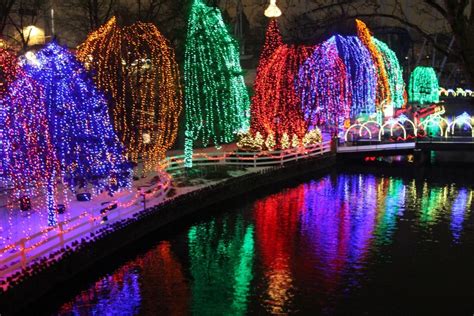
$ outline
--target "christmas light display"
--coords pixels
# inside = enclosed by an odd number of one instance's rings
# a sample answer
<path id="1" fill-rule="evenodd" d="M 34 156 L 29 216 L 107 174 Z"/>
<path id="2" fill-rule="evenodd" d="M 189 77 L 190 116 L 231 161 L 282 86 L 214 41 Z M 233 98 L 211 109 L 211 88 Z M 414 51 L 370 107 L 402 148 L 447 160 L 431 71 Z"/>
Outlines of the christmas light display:
<path id="1" fill-rule="evenodd" d="M 339 54 L 345 65 L 347 74 L 350 79 L 351 95 L 351 117 L 356 118 L 362 114 L 370 114 L 376 112 L 375 100 L 376 98 L 377 72 L 369 51 L 360 40 L 357 36 L 335 36 Z"/>
<path id="2" fill-rule="evenodd" d="M 224 23 L 219 10 L 208 6 L 201 0 L 194 0 L 191 9 L 188 25 L 185 55 L 184 71 L 185 93 L 186 121 L 185 163 L 186 167 L 192 167 L 192 160 L 193 144 L 197 142 L 204 147 L 210 144 L 218 145 L 224 143 L 231 142 L 239 131 L 247 132 L 249 125 L 249 99 L 247 90 L 245 86 L 240 63 L 238 44 L 230 35 Z"/>
<path id="3" fill-rule="evenodd" d="M 265 139 L 270 134 L 274 135 L 276 143 L 280 145 L 282 136 L 285 132 L 289 135 L 296 134 L 297 138 L 302 138 L 308 129 L 308 124 L 305 120 L 305 116 L 301 107 L 301 100 L 299 95 L 296 90 L 297 79 L 300 68 L 313 51 L 313 47 L 303 46 L 282 45 L 278 47 L 265 65 L 261 67 L 255 82 L 255 94 L 252 100 L 251 133 L 260 132 Z"/>
<path id="4" fill-rule="evenodd" d="M 257 69 L 257 77 L 259 74 L 259 70 L 267 64 L 272 55 L 279 46 L 283 45 L 283 41 L 282 36 L 279 29 L 278 23 L 276 19 L 271 19 L 269 24 L 268 24 L 265 36 L 265 40 L 263 48 L 261 53 L 259 57 L 259 61 Z"/>
<path id="5" fill-rule="evenodd" d="M 303 145 L 306 146 L 322 143 L 322 135 L 320 129 L 316 127 L 317 128 L 315 128 L 307 133 L 304 137 L 302 141 Z"/>
<path id="6" fill-rule="evenodd" d="M 409 101 L 412 102 L 421 104 L 430 103 L 439 103 L 439 85 L 437 77 L 434 69 L 430 67 L 418 66 L 413 71 L 411 74 L 409 84 Z"/>
<path id="7" fill-rule="evenodd" d="M 5 140 L 7 130 L 5 129 L 6 119 L 6 114 L 4 101 L 5 95 L 8 90 L 8 88 L 11 83 L 15 78 L 18 68 L 16 57 L 10 52 L 6 49 L 0 47 L 0 181 L 5 181 L 5 173 L 3 164 L 6 154 L 5 149 L 4 138 Z"/>
<path id="8" fill-rule="evenodd" d="M 387 74 L 389 83 L 390 90 L 391 102 L 393 108 L 402 108 L 406 103 L 406 97 L 405 84 L 403 78 L 403 70 L 394 51 L 389 48 L 385 43 L 375 38 L 373 38 L 374 43 L 381 54 Z"/>
<path id="9" fill-rule="evenodd" d="M 127 147 L 128 159 L 137 162 L 140 156 L 144 164 L 144 171 L 150 170 L 165 156 L 165 152 L 173 145 L 177 137 L 178 121 L 182 108 L 182 94 L 179 79 L 179 68 L 175 59 L 175 54 L 168 41 L 152 23 L 138 23 L 122 28 L 117 26 L 116 19 L 113 18 L 96 31 L 91 33 L 83 44 L 78 47 L 77 57 L 95 74 L 94 79 L 100 89 L 104 90 L 110 98 L 109 103 L 110 112 L 113 118 L 114 126 L 121 140 Z"/>
<path id="10" fill-rule="evenodd" d="M 349 118 L 351 105 L 351 81 L 350 77 L 346 72 L 346 67 L 338 54 L 335 37 L 332 37 L 314 49 L 313 53 L 305 62 L 300 69 L 296 89 L 301 99 L 301 107 L 304 114 L 304 120 L 308 124 L 308 128 L 313 128 L 325 124 L 338 129 L 340 123 Z"/>
<path id="11" fill-rule="evenodd" d="M 376 66 L 377 72 L 376 105 L 377 109 L 382 110 L 382 102 L 390 103 L 392 101 L 390 91 L 390 86 L 386 68 L 385 67 L 384 59 L 377 47 L 370 32 L 365 23 L 360 20 L 356 19 L 357 33 L 358 37 L 362 42 L 368 49 L 372 58 L 373 62 Z"/>
<path id="12" fill-rule="evenodd" d="M 4 170 L 3 178 L 7 185 L 13 189 L 9 198 L 15 201 L 26 201 L 31 204 L 31 199 L 39 196 L 46 206 L 48 214 L 48 226 L 55 226 L 57 222 L 56 215 L 56 176 L 59 170 L 59 165 L 51 140 L 45 103 L 46 97 L 41 86 L 39 85 L 21 69 L 15 66 L 17 79 L 9 85 L 8 91 L 5 92 L 1 102 L 0 113 L 0 141 L 3 153 L 1 164 Z M 12 207 L 14 203 L 8 203 Z"/>
<path id="13" fill-rule="evenodd" d="M 128 164 L 123 155 L 124 150 L 113 129 L 107 110 L 107 103 L 103 95 L 98 91 L 82 66 L 68 50 L 52 42 L 46 46 L 36 54 L 37 63 L 25 65 L 26 72 L 39 83 L 44 93 L 49 132 L 56 156 L 60 164 L 62 180 L 72 189 L 91 185 L 97 190 L 105 189 L 113 192 L 119 187 L 128 186 L 130 175 Z"/>

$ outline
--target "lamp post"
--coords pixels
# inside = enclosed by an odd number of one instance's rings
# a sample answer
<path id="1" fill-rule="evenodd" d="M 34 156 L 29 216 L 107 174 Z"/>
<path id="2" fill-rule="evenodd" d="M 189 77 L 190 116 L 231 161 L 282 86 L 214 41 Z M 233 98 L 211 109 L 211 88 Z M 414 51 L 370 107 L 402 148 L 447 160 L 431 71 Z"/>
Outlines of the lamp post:
<path id="1" fill-rule="evenodd" d="M 266 10 L 265 9 L 264 15 L 269 18 L 276 18 L 282 15 L 282 14 L 281 10 L 277 7 L 276 2 L 276 0 L 270 0 L 270 3 Z"/>

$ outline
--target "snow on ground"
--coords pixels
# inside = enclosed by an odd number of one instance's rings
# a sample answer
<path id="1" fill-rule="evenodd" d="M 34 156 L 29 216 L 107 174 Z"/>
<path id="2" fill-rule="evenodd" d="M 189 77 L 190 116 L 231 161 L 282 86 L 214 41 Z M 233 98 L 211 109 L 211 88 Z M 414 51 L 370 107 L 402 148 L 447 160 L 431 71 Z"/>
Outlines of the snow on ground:
<path id="1" fill-rule="evenodd" d="M 7 201 L 6 192 L 0 193 L 0 249 L 7 249 L 0 253 L 0 280 L 4 279 L 15 271 L 8 267 L 20 263 L 22 246 L 20 241 L 26 239 L 24 246 L 28 251 L 26 255 L 26 261 L 30 263 L 59 249 L 66 246 L 115 221 L 130 217 L 144 209 L 140 188 L 144 191 L 157 189 L 160 184 L 156 182 L 157 172 L 150 172 L 145 177 L 133 182 L 132 188 L 117 193 L 112 197 L 104 192 L 93 197 L 91 201 L 85 202 L 77 202 L 74 194 L 68 193 L 69 202 L 65 214 L 58 216 L 58 222 L 67 222 L 60 227 L 48 228 L 47 223 L 47 215 L 36 199 L 31 202 L 34 207 L 32 211 L 22 212 L 18 208 L 10 209 L 6 207 Z M 174 196 L 185 194 L 226 180 L 226 178 L 218 179 L 210 179 L 200 178 L 186 179 L 186 176 L 181 175 L 176 178 L 177 185 L 172 188 L 176 191 Z M 239 169 L 232 168 L 227 171 L 228 177 L 238 177 L 249 173 L 261 171 L 266 167 Z M 153 207 L 167 199 L 158 189 L 153 195 L 148 197 L 146 201 L 146 208 Z M 100 210 L 116 202 L 122 206 L 111 212 L 107 222 L 103 222 Z M 203 149 L 202 152 L 217 151 L 213 149 Z M 227 146 L 226 151 L 235 146 Z M 35 235 L 39 237 L 28 240 Z M 68 230 L 73 226 L 75 230 Z M 63 233 L 58 233 L 61 228 Z M 185 180 L 182 184 L 179 180 Z"/>

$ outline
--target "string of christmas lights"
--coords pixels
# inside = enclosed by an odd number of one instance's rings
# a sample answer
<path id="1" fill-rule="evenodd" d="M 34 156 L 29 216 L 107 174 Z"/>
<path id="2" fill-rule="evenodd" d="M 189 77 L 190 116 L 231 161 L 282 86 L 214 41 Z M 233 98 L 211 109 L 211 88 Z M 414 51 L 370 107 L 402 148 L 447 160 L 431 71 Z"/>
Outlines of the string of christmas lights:
<path id="1" fill-rule="evenodd" d="M 192 167 L 192 161 L 193 147 L 196 142 L 205 147 L 209 144 L 219 145 L 233 141 L 237 133 L 247 131 L 249 126 L 249 97 L 244 81 L 240 64 L 239 48 L 237 43 L 230 35 L 225 25 L 219 10 L 208 6 L 201 0 L 194 0 L 190 11 L 185 49 L 184 73 L 185 93 L 186 120 L 185 163 L 186 167 Z"/>
<path id="2" fill-rule="evenodd" d="M 8 183 L 13 190 L 11 196 L 16 201 L 30 204 L 33 197 L 43 196 L 48 215 L 48 226 L 55 226 L 57 222 L 56 215 L 56 175 L 59 170 L 59 165 L 51 139 L 45 102 L 46 98 L 42 87 L 23 71 L 19 71 L 17 79 L 10 86 L 4 101 L 2 126 L 6 129 L 2 142 L 6 153 L 4 163 Z M 14 205 L 10 203 L 10 208 Z"/>
<path id="3" fill-rule="evenodd" d="M 340 124 L 350 117 L 352 84 L 350 74 L 346 72 L 346 68 L 341 58 L 339 57 L 335 37 L 332 37 L 315 48 L 313 53 L 304 63 L 300 69 L 296 86 L 297 91 L 301 99 L 301 106 L 304 116 L 304 120 L 308 125 L 308 129 L 313 129 L 324 124 L 338 130 Z"/>
<path id="4" fill-rule="evenodd" d="M 61 168 L 61 177 L 73 192 L 76 188 L 91 185 L 96 191 L 107 190 L 113 193 L 119 188 L 129 186 L 130 180 L 130 172 L 128 163 L 123 154 L 124 149 L 113 129 L 107 109 L 107 103 L 104 97 L 96 88 L 83 67 L 68 50 L 52 42 L 36 53 L 34 62 L 25 64 L 25 71 L 40 85 L 43 91 L 50 136 Z"/>
<path id="5" fill-rule="evenodd" d="M 313 47 L 305 46 L 281 45 L 276 50 L 268 61 L 260 70 L 255 82 L 255 93 L 252 99 L 252 106 L 251 129 L 252 135 L 258 132 L 266 139 L 269 135 L 273 135 L 277 144 L 281 143 L 281 139 L 284 133 L 288 134 L 292 138 L 294 134 L 299 140 L 304 136 L 308 129 L 308 122 L 305 121 L 305 115 L 301 107 L 301 100 L 299 95 L 296 90 L 297 80 L 300 68 L 307 59 L 313 53 Z"/>
<path id="6" fill-rule="evenodd" d="M 381 111 L 384 102 L 389 104 L 391 101 L 390 88 L 389 81 L 382 54 L 380 53 L 375 44 L 372 36 L 368 28 L 365 23 L 360 20 L 356 19 L 357 34 L 359 38 L 362 42 L 368 49 L 371 55 L 373 62 L 376 66 L 377 72 L 376 104 L 377 109 Z"/>
<path id="7" fill-rule="evenodd" d="M 431 103 L 439 103 L 439 85 L 437 76 L 433 68 L 430 67 L 418 66 L 413 71 L 411 74 L 409 84 L 409 102 L 415 102 L 420 104 Z"/>
<path id="8" fill-rule="evenodd" d="M 121 140 L 127 147 L 128 158 L 136 163 L 142 157 L 145 172 L 154 168 L 172 146 L 177 138 L 179 116 L 182 110 L 182 90 L 180 84 L 179 68 L 175 58 L 175 54 L 168 41 L 153 24 L 138 22 L 130 26 L 121 28 L 117 26 L 116 19 L 112 18 L 96 31 L 91 33 L 83 44 L 78 47 L 77 57 L 94 73 L 94 78 L 99 88 L 105 91 L 109 97 L 109 107 L 113 118 L 114 126 Z"/>
<path id="9" fill-rule="evenodd" d="M 346 36 L 336 35 L 335 37 L 339 54 L 344 62 L 349 79 L 350 77 L 351 94 L 352 98 L 351 105 L 351 117 L 356 118 L 362 114 L 371 114 L 376 112 L 375 100 L 376 98 L 377 72 L 369 51 L 360 40 L 357 36 Z"/>
<path id="10" fill-rule="evenodd" d="M 393 108 L 403 108 L 407 102 L 406 95 L 405 84 L 403 78 L 403 70 L 394 51 L 389 48 L 385 43 L 375 38 L 373 38 L 374 43 L 381 54 L 383 59 L 384 64 L 388 77 L 390 90 L 391 100 Z"/>

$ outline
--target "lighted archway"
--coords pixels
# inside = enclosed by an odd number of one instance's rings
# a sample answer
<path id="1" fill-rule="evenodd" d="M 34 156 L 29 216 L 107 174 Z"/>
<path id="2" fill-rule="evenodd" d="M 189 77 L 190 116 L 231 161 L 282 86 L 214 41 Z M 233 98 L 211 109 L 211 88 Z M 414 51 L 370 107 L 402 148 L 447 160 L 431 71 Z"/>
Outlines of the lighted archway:
<path id="1" fill-rule="evenodd" d="M 384 134 L 384 130 L 386 126 L 390 125 L 390 136 L 393 136 L 394 127 L 397 126 L 397 125 L 401 127 L 403 132 L 404 137 L 402 138 L 406 139 L 407 135 L 405 127 L 401 123 L 396 120 L 390 120 L 381 126 L 381 127 L 379 131 L 379 135 L 378 139 L 380 142 L 383 134 Z"/>
<path id="2" fill-rule="evenodd" d="M 448 133 L 448 130 L 452 136 L 454 133 L 454 127 L 457 125 L 455 124 L 465 125 L 469 126 L 469 127 L 471 130 L 471 137 L 474 137 L 474 131 L 473 127 L 471 123 L 472 119 L 470 115 L 465 112 L 459 116 L 448 125 L 448 128 L 446 134 Z"/>
<path id="3" fill-rule="evenodd" d="M 369 139 L 372 139 L 372 133 L 369 128 L 363 125 L 364 124 L 358 124 L 358 123 L 350 126 L 346 131 L 344 137 L 344 139 L 347 143 L 348 136 L 351 129 L 359 127 L 359 128 L 358 132 L 360 137 L 362 137 L 362 133 L 363 129 L 367 130 L 367 131 L 369 135 Z"/>
<path id="4" fill-rule="evenodd" d="M 445 121 L 446 126 L 449 126 L 449 122 L 444 118 L 438 115 L 433 115 L 418 125 L 418 129 L 421 126 L 425 131 L 428 126 L 436 125 L 439 128 L 441 133 L 441 137 L 447 137 L 448 135 L 448 129 L 444 130 L 441 124 L 441 122 Z"/>

